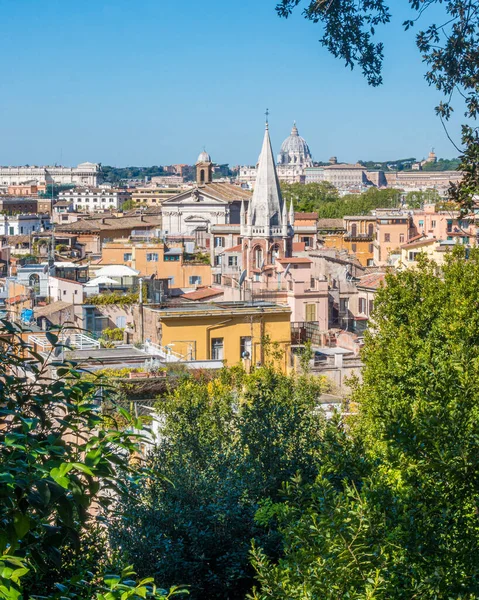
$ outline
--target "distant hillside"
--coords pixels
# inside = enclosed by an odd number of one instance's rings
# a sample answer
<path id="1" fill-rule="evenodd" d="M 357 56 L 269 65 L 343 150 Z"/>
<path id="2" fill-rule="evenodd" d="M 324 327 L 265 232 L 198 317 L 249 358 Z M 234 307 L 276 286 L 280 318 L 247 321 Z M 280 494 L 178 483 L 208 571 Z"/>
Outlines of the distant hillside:
<path id="1" fill-rule="evenodd" d="M 366 161 L 360 160 L 359 163 L 369 169 L 374 170 L 381 170 L 388 171 L 392 170 L 405 171 L 411 170 L 414 163 L 419 161 L 412 157 L 412 158 L 394 160 L 382 162 L 372 161 Z M 445 159 L 441 158 L 435 163 L 428 163 L 422 166 L 424 171 L 437 171 L 456 170 L 460 163 L 459 158 Z"/>
<path id="2" fill-rule="evenodd" d="M 102 168 L 104 181 L 112 183 L 117 183 L 121 180 L 126 179 L 132 179 L 157 176 L 160 176 L 165 174 L 164 168 L 162 166 L 140 167 L 124 167 L 122 168 L 102 165 Z"/>

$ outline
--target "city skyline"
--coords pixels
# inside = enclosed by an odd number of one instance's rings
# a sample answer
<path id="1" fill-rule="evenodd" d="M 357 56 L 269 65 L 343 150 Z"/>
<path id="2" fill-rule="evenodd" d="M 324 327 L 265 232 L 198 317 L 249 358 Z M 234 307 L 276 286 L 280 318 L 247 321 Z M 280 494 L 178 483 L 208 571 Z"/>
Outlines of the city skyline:
<path id="1" fill-rule="evenodd" d="M 0 106 L 4 119 L 0 155 L 1 165 L 37 164 L 77 164 L 87 160 L 116 166 L 193 163 L 204 146 L 217 163 L 255 164 L 262 134 L 265 108 L 270 108 L 271 137 L 275 155 L 296 119 L 300 133 L 308 142 L 315 161 L 327 161 L 331 154 L 348 163 L 361 159 L 382 161 L 413 156 L 421 160 L 434 146 L 438 157 L 451 158 L 458 154 L 447 138 L 433 109 L 441 97 L 423 81 L 424 67 L 414 45 L 413 33 L 404 34 L 401 25 L 406 13 L 394 14 L 393 24 L 389 27 L 385 55 L 384 85 L 377 89 L 369 88 L 357 70 L 351 72 L 319 45 L 320 30 L 297 14 L 285 21 L 276 17 L 273 4 L 245 1 L 242 11 L 214 0 L 204 7 L 187 0 L 180 15 L 174 2 L 145 1 L 133 7 L 126 2 L 83 2 L 80 8 L 51 0 L 40 5 L 32 0 L 10 5 L 3 8 L 7 32 L 0 43 L 3 53 L 10 57 L 4 72 L 4 86 L 13 92 L 1 95 Z M 460 108 L 448 128 L 453 138 L 459 141 Z M 13 27 L 22 21 L 22 29 Z"/>

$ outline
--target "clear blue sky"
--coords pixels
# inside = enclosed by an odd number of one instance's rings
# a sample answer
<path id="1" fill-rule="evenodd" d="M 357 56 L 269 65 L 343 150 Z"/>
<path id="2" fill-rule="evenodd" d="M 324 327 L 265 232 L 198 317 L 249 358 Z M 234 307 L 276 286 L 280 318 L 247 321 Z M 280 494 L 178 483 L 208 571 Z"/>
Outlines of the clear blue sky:
<path id="1" fill-rule="evenodd" d="M 270 109 L 270 127 L 275 154 L 296 119 L 301 136 L 305 137 L 316 160 L 326 160 L 333 154 L 343 161 L 366 159 L 423 158 L 434 145 L 439 156 L 451 157 L 457 154 L 445 135 L 433 109 L 440 97 L 423 80 L 424 67 L 415 47 L 413 36 L 402 33 L 400 24 L 407 13 L 395 14 L 394 25 L 387 27 L 384 85 L 376 90 L 367 86 L 359 71 L 350 71 L 318 44 L 319 27 L 303 19 L 299 11 L 289 20 L 279 19 L 274 11 L 275 0 L 210 1 L 184 0 L 82 0 L 5 0 L 2 4 L 2 35 L 0 39 L 2 70 L 0 165 L 61 163 L 73 165 L 86 160 L 121 166 L 193 162 L 204 145 L 216 162 L 255 163 L 261 147 L 265 107 Z M 459 138 L 460 110 L 449 128 L 455 139 Z M 407 4 L 406 0 L 391 0 L 391 5 Z"/>

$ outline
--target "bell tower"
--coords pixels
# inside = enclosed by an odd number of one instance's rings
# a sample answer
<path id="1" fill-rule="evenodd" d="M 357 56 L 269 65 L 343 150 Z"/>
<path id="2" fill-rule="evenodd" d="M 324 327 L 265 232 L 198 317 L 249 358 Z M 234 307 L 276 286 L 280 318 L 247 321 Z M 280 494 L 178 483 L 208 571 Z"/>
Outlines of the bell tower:
<path id="1" fill-rule="evenodd" d="M 212 182 L 213 166 L 210 155 L 204 150 L 202 151 L 198 157 L 196 164 L 196 181 L 197 185 L 201 185 L 206 184 Z"/>

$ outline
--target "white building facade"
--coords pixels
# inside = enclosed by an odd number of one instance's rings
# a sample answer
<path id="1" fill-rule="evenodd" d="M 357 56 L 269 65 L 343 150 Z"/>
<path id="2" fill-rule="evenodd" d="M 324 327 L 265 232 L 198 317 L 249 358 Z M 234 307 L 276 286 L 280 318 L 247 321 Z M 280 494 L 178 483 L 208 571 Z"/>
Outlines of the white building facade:
<path id="1" fill-rule="evenodd" d="M 305 183 L 305 169 L 313 166 L 313 159 L 308 145 L 304 139 L 299 134 L 296 124 L 294 122 L 290 136 L 284 140 L 277 158 L 276 172 L 279 180 L 288 183 Z M 241 166 L 239 172 L 239 182 L 253 189 L 256 179 L 257 171 L 257 167 L 245 166 Z"/>
<path id="2" fill-rule="evenodd" d="M 29 235 L 32 233 L 43 231 L 51 228 L 51 222 L 49 217 L 45 215 L 17 215 L 13 216 L 5 215 L 0 215 L 0 235 L 10 236 L 15 235 Z"/>
<path id="3" fill-rule="evenodd" d="M 38 184 L 51 184 L 53 183 L 63 185 L 67 184 L 97 186 L 101 179 L 101 165 L 96 163 L 86 162 L 80 164 L 75 167 L 51 166 L 20 166 L 16 167 L 6 166 L 0 166 L 0 186 L 4 186 L 19 185 L 26 182 L 35 182 Z"/>
<path id="4" fill-rule="evenodd" d="M 131 195 L 128 191 L 115 189 L 88 187 L 79 187 L 59 192 L 59 202 L 66 202 L 71 204 L 74 212 L 87 212 L 89 213 L 102 212 L 109 210 L 119 211 L 126 200 L 130 199 Z"/>

